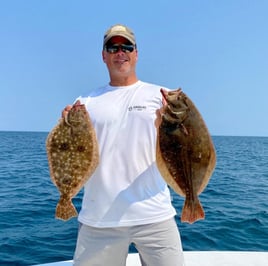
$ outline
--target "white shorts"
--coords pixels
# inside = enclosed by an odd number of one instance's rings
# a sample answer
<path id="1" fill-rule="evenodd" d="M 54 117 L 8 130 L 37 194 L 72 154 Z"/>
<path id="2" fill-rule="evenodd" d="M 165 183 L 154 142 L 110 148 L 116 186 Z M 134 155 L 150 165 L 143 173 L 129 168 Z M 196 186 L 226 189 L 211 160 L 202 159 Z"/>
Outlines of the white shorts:
<path id="1" fill-rule="evenodd" d="M 82 225 L 79 231 L 74 259 L 74 266 L 125 266 L 128 253 L 129 246 L 132 242 L 138 251 L 143 266 L 184 266 L 184 261 L 180 235 L 175 220 L 173 218 L 163 222 L 127 227 L 105 228 L 99 228 Z"/>

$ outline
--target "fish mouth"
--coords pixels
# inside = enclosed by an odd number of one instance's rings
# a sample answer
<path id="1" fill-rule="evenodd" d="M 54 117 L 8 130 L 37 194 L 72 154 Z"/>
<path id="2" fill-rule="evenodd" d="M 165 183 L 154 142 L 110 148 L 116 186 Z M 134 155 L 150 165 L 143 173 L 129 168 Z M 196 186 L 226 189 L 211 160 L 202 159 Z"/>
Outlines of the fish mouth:
<path id="1" fill-rule="evenodd" d="M 167 91 L 162 88 L 161 87 L 160 91 L 165 101 L 169 104 L 170 104 L 174 101 L 179 99 L 181 95 L 182 91 L 181 89 L 178 89 L 174 91 Z"/>
<path id="2" fill-rule="evenodd" d="M 166 119 L 165 120 L 171 123 L 177 123 L 179 124 L 183 122 L 186 118 L 188 114 L 188 108 L 187 104 L 183 101 L 181 97 L 183 94 L 181 89 L 180 89 L 173 91 L 167 91 L 163 89 L 159 89 L 163 97 L 166 102 L 165 110 L 162 116 Z"/>

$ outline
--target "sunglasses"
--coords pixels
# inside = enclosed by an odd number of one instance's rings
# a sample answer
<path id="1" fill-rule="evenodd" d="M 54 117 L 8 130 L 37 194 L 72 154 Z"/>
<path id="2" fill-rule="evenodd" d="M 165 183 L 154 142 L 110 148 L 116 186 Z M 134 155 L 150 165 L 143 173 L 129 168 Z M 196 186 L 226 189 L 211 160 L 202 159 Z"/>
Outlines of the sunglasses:
<path id="1" fill-rule="evenodd" d="M 108 53 L 113 54 L 117 53 L 121 48 L 121 50 L 122 52 L 129 53 L 133 52 L 135 48 L 135 45 L 129 44 L 109 44 L 105 46 L 105 49 Z"/>

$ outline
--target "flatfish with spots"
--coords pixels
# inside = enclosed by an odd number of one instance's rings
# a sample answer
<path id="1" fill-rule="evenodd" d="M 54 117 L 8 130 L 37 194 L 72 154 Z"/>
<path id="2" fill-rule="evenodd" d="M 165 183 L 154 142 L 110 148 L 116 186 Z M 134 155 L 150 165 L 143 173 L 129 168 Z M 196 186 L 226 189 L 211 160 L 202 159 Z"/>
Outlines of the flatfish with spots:
<path id="1" fill-rule="evenodd" d="M 177 193 L 185 198 L 184 206 L 181 215 L 181 222 L 193 223 L 200 219 L 204 219 L 205 214 L 199 199 L 198 195 L 205 189 L 214 170 L 216 162 L 216 154 L 212 139 L 205 123 L 201 115 L 189 97 L 179 89 L 174 91 L 166 91 L 161 88 L 161 92 L 167 104 L 163 108 L 162 120 L 158 129 L 156 160 L 159 171 L 169 186 Z"/>
<path id="2" fill-rule="evenodd" d="M 77 216 L 77 212 L 72 202 L 72 198 L 75 197 L 89 179 L 95 170 L 99 162 L 99 154 L 98 145 L 95 132 L 88 113 L 84 105 L 82 105 L 78 102 L 72 106 L 66 117 L 62 118 L 49 134 L 46 141 L 46 145 L 50 175 L 53 182 L 57 188 L 60 194 L 60 198 L 56 207 L 55 217 L 63 220 L 67 220 L 73 217 Z"/>

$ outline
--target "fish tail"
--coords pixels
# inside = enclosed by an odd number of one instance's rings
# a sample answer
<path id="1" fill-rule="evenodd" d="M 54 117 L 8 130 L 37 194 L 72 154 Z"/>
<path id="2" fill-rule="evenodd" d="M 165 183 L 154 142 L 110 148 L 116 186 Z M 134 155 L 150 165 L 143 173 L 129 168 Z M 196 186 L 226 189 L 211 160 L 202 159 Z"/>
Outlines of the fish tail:
<path id="1" fill-rule="evenodd" d="M 204 219 L 205 218 L 205 214 L 202 206 L 198 198 L 196 201 L 191 201 L 186 198 L 184 206 L 182 212 L 181 218 L 181 222 L 187 222 L 191 224 L 198 220 Z"/>
<path id="2" fill-rule="evenodd" d="M 67 199 L 63 197 L 61 197 L 57 205 L 56 209 L 55 218 L 60 219 L 65 221 L 68 220 L 73 217 L 76 217 L 78 214 L 75 208 L 75 207 L 71 201 L 71 199 Z"/>

